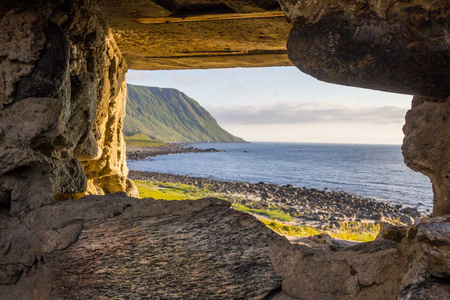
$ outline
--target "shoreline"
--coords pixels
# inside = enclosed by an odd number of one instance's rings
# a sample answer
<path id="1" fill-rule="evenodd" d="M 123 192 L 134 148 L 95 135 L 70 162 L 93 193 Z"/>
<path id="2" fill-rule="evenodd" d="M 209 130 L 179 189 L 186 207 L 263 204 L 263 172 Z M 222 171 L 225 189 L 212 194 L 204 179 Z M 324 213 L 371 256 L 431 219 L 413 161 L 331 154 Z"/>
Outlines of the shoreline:
<path id="1" fill-rule="evenodd" d="M 225 151 L 214 149 L 215 148 L 201 149 L 197 148 L 188 146 L 188 144 L 177 144 L 166 144 L 165 146 L 149 147 L 143 147 L 127 146 L 126 150 L 126 154 L 127 160 L 131 160 L 134 161 L 151 157 L 162 155 L 176 154 L 189 153 L 198 153 L 221 152 Z"/>
<path id="2" fill-rule="evenodd" d="M 418 223 L 423 216 L 417 209 L 413 208 L 394 207 L 385 202 L 377 201 L 371 198 L 366 198 L 339 191 L 330 191 L 296 187 L 292 185 L 281 186 L 276 184 L 239 182 L 218 180 L 163 173 L 138 171 L 130 170 L 128 177 L 133 180 L 158 181 L 166 183 L 178 183 L 192 185 L 200 188 L 204 188 L 223 195 L 232 203 L 258 209 L 277 209 L 289 214 L 293 217 L 295 225 L 305 225 L 320 229 L 338 227 L 340 222 L 383 222 L 392 223 L 399 222 L 405 225 L 412 225 Z"/>

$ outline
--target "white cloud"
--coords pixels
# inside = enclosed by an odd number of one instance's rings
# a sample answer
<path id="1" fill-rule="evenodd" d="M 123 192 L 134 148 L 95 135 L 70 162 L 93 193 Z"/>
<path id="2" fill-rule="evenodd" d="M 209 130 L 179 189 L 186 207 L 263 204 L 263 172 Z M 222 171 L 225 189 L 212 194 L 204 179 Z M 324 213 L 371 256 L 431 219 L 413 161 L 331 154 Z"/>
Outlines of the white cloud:
<path id="1" fill-rule="evenodd" d="M 303 124 L 286 124 L 256 125 L 223 125 L 224 129 L 248 141 L 288 142 L 328 143 L 342 143 L 365 144 L 395 144 L 400 145 L 404 136 L 402 132 L 402 124 L 378 124 L 358 123 L 357 125 L 349 123 L 336 123 L 332 124 L 316 123 L 305 123 Z"/>
<path id="2" fill-rule="evenodd" d="M 245 88 L 245 86 L 239 83 L 235 83 L 230 86 L 231 89 L 244 90 Z"/>
<path id="3" fill-rule="evenodd" d="M 151 82 L 153 78 L 153 76 L 148 72 L 146 72 L 130 70 L 126 75 L 127 82 L 131 82 L 129 83 L 136 82 L 143 82 L 141 83 L 147 82 Z"/>
<path id="4" fill-rule="evenodd" d="M 173 83 L 175 86 L 180 85 L 189 85 L 195 83 L 201 83 L 203 79 L 202 78 L 201 76 L 184 75 L 180 73 L 171 73 L 170 75 L 170 79 Z"/>
<path id="5" fill-rule="evenodd" d="M 333 103 L 315 102 L 306 103 L 284 102 L 279 102 L 267 105 L 247 105 L 226 107 L 226 106 L 206 106 L 207 110 L 222 124 L 252 124 L 256 125 L 269 124 L 294 124 L 317 123 L 370 123 L 374 124 L 403 123 L 407 108 L 391 106 L 375 107 L 359 107 Z"/>

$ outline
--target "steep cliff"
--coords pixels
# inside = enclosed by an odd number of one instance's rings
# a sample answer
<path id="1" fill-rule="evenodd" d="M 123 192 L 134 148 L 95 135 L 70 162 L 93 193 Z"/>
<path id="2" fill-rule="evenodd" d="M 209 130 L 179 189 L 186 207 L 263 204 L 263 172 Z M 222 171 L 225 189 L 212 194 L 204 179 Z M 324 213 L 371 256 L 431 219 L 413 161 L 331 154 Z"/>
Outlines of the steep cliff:
<path id="1" fill-rule="evenodd" d="M 126 114 L 123 130 L 125 135 L 130 136 L 139 133 L 144 134 L 154 139 L 165 142 L 244 142 L 241 138 L 235 137 L 221 128 L 213 117 L 193 99 L 181 92 L 175 89 L 153 87 L 139 86 L 128 84 L 127 89 L 128 93 L 126 107 Z"/>

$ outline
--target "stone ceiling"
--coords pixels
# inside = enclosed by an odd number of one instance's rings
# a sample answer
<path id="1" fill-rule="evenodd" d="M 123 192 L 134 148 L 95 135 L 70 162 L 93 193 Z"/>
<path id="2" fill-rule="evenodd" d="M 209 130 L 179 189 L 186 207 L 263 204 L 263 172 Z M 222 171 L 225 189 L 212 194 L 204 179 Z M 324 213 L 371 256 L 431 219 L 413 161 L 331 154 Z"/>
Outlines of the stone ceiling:
<path id="1" fill-rule="evenodd" d="M 292 66 L 287 56 L 286 43 L 291 26 L 284 17 L 277 0 L 199 0 L 136 0 L 132 1 L 114 0 L 104 0 L 103 2 L 108 21 L 118 45 L 127 62 L 130 69 L 147 70 L 196 69 L 247 67 Z"/>

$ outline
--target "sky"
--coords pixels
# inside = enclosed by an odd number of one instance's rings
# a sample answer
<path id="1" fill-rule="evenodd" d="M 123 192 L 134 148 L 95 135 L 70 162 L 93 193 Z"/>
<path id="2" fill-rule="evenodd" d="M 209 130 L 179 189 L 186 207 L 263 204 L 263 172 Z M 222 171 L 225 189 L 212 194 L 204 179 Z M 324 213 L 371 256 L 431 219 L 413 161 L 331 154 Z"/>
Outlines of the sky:
<path id="1" fill-rule="evenodd" d="M 127 82 L 133 84 L 177 89 L 194 99 L 212 115 L 225 130 L 248 141 L 324 143 L 379 144 L 401 144 L 403 137 L 402 129 L 405 115 L 411 104 L 412 96 L 337 85 L 319 81 L 293 67 L 269 67 L 267 68 L 245 68 L 198 70 L 154 71 L 140 71 L 130 70 L 127 74 Z"/>

